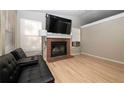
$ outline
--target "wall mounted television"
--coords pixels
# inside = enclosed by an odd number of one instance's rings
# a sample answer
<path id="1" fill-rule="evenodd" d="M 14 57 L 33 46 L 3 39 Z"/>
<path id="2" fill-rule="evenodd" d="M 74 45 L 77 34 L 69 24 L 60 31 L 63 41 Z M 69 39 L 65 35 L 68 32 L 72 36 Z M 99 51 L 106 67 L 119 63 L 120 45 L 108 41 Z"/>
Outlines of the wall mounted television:
<path id="1" fill-rule="evenodd" d="M 46 28 L 47 32 L 56 33 L 66 34 L 70 34 L 71 32 L 71 25 L 72 21 L 69 19 L 64 18 L 52 15 L 48 14 L 46 14 Z"/>

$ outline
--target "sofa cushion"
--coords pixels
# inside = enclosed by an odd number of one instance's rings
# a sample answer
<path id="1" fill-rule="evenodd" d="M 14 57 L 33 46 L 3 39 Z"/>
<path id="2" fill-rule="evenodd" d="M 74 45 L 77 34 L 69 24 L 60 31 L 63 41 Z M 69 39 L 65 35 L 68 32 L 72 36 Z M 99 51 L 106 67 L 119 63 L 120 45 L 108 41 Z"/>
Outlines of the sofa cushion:
<path id="1" fill-rule="evenodd" d="M 52 76 L 51 78 L 51 74 L 50 76 L 48 72 L 46 73 L 47 72 L 42 72 L 42 71 L 39 64 L 37 65 L 27 67 L 23 70 L 21 75 L 18 81 L 20 83 L 47 83 L 53 81 L 54 81 L 53 78 Z"/>
<path id="2" fill-rule="evenodd" d="M 42 58 L 44 57 L 40 57 L 39 60 L 39 65 L 40 63 L 41 72 L 45 83 L 46 82 L 54 82 L 55 79 L 54 78 L 49 68 L 46 63 L 46 61 Z"/>
<path id="3" fill-rule="evenodd" d="M 27 68 L 24 68 L 18 82 L 21 83 L 45 83 L 54 82 L 54 78 L 51 73 L 48 67 L 42 57 L 40 57 L 39 60 L 39 64 L 26 67 Z"/>
<path id="4" fill-rule="evenodd" d="M 29 66 L 25 68 L 23 68 L 23 70 L 19 79 L 18 82 L 22 83 L 26 83 L 30 82 L 34 79 L 40 78 L 41 77 L 40 74 L 40 68 L 39 63 L 38 65 L 30 66 Z"/>
<path id="5" fill-rule="evenodd" d="M 13 82 L 17 82 L 17 80 L 19 76 L 21 70 L 20 66 L 16 65 L 18 64 L 16 60 L 15 59 L 12 54 L 6 54 L 8 55 L 4 55 L 0 57 L 0 82 L 5 82 L 9 83 Z"/>

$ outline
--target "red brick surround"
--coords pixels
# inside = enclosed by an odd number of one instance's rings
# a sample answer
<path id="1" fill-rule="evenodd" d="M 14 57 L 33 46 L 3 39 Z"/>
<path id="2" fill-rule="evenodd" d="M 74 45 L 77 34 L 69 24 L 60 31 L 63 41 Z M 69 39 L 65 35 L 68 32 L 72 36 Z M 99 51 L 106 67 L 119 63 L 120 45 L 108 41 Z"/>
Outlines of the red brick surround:
<path id="1" fill-rule="evenodd" d="M 48 62 L 55 61 L 67 58 L 71 57 L 70 54 L 70 39 L 68 38 L 47 38 L 47 60 Z M 65 41 L 67 42 L 67 55 L 59 56 L 55 57 L 51 57 L 51 42 L 62 42 Z"/>

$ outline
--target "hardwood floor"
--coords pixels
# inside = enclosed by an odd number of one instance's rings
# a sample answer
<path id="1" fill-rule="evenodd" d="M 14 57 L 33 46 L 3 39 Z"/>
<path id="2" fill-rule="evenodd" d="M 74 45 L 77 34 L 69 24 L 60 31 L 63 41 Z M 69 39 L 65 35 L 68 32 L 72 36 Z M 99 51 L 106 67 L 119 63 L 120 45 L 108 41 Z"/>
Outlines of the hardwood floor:
<path id="1" fill-rule="evenodd" d="M 72 58 L 62 60 L 54 62 L 48 63 L 47 63 L 51 71 L 55 78 L 55 82 L 60 83 L 81 83 L 85 82 L 84 83 L 88 82 L 93 83 L 100 83 L 109 82 L 107 83 L 116 82 L 114 83 L 119 82 L 124 82 L 124 65 L 122 64 L 120 64 L 99 59 L 84 55 L 80 55 L 76 56 Z"/>

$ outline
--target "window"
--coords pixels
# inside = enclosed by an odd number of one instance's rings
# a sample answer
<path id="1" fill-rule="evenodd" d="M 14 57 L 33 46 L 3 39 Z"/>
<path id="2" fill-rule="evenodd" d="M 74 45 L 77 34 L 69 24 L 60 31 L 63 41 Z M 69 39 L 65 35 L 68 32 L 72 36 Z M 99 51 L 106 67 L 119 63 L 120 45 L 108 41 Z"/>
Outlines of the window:
<path id="1" fill-rule="evenodd" d="M 26 51 L 40 51 L 41 49 L 41 37 L 39 37 L 39 31 L 42 27 L 42 23 L 39 21 L 32 20 L 26 19 L 20 19 L 20 42 L 21 48 L 22 48 Z"/>
<path id="2" fill-rule="evenodd" d="M 7 31 L 6 29 L 5 34 L 5 53 L 8 53 L 14 49 L 14 43 L 13 36 L 14 38 L 12 30 L 11 31 Z"/>

